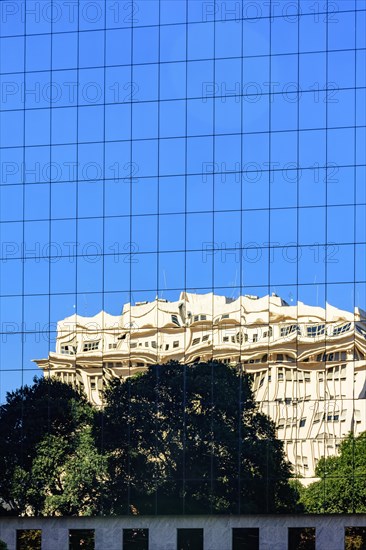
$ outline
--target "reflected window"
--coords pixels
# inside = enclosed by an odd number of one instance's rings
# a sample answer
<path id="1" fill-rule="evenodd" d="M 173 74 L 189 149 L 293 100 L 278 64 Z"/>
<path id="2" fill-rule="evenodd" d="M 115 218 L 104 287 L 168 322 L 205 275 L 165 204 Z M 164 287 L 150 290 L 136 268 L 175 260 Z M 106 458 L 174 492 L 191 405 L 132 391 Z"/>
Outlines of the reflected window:
<path id="1" fill-rule="evenodd" d="M 76 346 L 68 345 L 61 345 L 61 354 L 66 355 L 75 355 L 77 350 Z"/>
<path id="2" fill-rule="evenodd" d="M 83 351 L 86 352 L 97 350 L 99 349 L 99 345 L 100 341 L 95 341 L 97 342 L 88 342 L 84 343 L 83 347 Z"/>
<path id="3" fill-rule="evenodd" d="M 296 332 L 300 332 L 298 325 L 288 325 L 290 326 L 281 327 L 280 332 L 281 337 L 283 337 L 287 336 L 292 333 Z"/>
<path id="4" fill-rule="evenodd" d="M 351 323 L 349 323 L 336 327 L 333 328 L 333 336 L 337 336 L 338 335 L 346 332 L 350 330 L 351 326 Z"/>
<path id="5" fill-rule="evenodd" d="M 319 325 L 307 326 L 307 336 L 310 337 L 316 337 L 320 335 L 324 335 L 325 333 L 325 325 L 323 324 Z"/>

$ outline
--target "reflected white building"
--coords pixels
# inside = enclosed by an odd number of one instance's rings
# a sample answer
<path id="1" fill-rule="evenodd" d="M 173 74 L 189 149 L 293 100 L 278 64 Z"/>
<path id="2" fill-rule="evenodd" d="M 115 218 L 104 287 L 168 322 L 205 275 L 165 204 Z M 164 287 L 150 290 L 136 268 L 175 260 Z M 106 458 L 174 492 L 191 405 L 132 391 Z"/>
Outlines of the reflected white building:
<path id="1" fill-rule="evenodd" d="M 210 293 L 202 295 L 182 292 L 178 301 L 172 302 L 163 299 L 124 305 L 121 316 L 112 316 L 103 312 L 93 317 L 71 316 L 58 323 L 56 351 L 50 352 L 48 358 L 35 360 L 46 376 L 55 377 L 83 388 L 91 402 L 98 406 L 102 405 L 104 383 L 114 377 L 127 377 L 144 370 L 147 365 L 175 360 L 191 363 L 213 359 L 224 361 L 251 374 L 253 378 L 253 389 L 261 410 L 269 415 L 276 424 L 278 437 L 284 441 L 286 453 L 298 474 L 306 478 L 312 478 L 318 458 L 335 454 L 342 438 L 352 431 L 357 435 L 366 430 L 366 314 L 357 307 L 353 314 L 328 305 L 324 308 L 303 304 L 289 305 L 276 295 L 259 298 L 247 295 L 232 299 Z"/>

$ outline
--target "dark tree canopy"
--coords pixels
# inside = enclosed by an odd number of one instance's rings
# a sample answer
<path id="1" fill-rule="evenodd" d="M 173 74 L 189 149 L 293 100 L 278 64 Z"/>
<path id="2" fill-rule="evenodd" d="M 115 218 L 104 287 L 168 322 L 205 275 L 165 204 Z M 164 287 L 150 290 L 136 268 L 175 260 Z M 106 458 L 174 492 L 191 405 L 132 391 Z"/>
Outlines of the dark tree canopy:
<path id="1" fill-rule="evenodd" d="M 291 510 L 294 505 L 295 493 L 289 484 L 290 470 L 285 460 L 282 443 L 276 439 L 274 425 L 266 416 L 258 412 L 251 389 L 250 379 L 223 363 L 214 362 L 187 366 L 176 363 L 150 367 L 146 373 L 123 382 L 115 381 L 106 393 L 106 407 L 104 413 L 104 443 L 110 455 L 111 497 L 109 503 L 111 512 L 118 513 L 263 513 Z"/>
<path id="2" fill-rule="evenodd" d="M 72 387 L 53 380 L 35 379 L 34 384 L 8 394 L 6 404 L 0 408 L 0 500 L 13 514 L 36 515 L 154 514 L 261 513 L 293 511 L 298 493 L 290 481 L 291 471 L 285 459 L 282 443 L 276 438 L 274 424 L 259 411 L 253 397 L 250 378 L 231 367 L 219 362 L 203 363 L 188 366 L 173 362 L 165 365 L 151 366 L 146 372 L 123 381 L 114 380 L 105 392 L 103 410 L 97 411 Z"/>

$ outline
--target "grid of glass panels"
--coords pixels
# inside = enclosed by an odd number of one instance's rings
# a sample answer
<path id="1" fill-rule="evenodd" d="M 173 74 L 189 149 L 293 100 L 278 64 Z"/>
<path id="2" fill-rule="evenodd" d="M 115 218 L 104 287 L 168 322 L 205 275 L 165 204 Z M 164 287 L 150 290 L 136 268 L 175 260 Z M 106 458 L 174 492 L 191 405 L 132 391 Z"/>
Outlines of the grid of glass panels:
<path id="1" fill-rule="evenodd" d="M 7 392 L 28 384 L 42 371 L 33 362 L 56 352 L 57 322 L 75 314 L 90 319 L 102 311 L 117 318 L 125 304 L 178 302 L 182 293 L 202 295 L 209 293 L 241 302 L 242 296 L 258 296 L 266 312 L 256 324 L 242 316 L 234 332 L 228 325 L 216 326 L 214 321 L 225 314 L 214 298 L 201 312 L 195 336 L 188 321 L 171 319 L 170 335 L 178 331 L 169 348 L 151 343 L 165 333 L 165 305 L 157 306 L 153 337 L 127 312 L 112 341 L 104 339 L 108 315 L 97 317 L 95 335 L 75 348 L 72 331 L 58 352 L 72 358 L 67 380 L 84 384 L 80 371 L 89 367 L 89 392 L 102 391 L 118 361 L 131 375 L 143 370 L 149 361 L 158 363 L 177 356 L 183 364 L 188 357 L 187 344 L 202 345 L 205 338 L 237 347 L 220 356 L 213 346 L 189 356 L 189 362 L 218 358 L 250 372 L 261 409 L 276 422 L 276 431 L 293 465 L 295 475 L 313 481 L 319 457 L 337 454 L 341 440 L 351 430 L 358 437 L 366 428 L 365 386 L 366 234 L 365 201 L 366 130 L 365 123 L 366 4 L 364 0 L 272 2 L 257 0 L 210 2 L 201 0 L 73 1 L 4 0 L 1 4 L 0 77 L 1 338 L 0 392 L 3 403 Z M 275 298 L 292 307 L 292 322 L 280 317 Z M 126 364 L 117 356 L 123 333 L 129 342 Z M 291 346 L 275 348 L 273 332 L 291 341 Z M 311 352 L 303 354 L 304 338 Z M 327 304 L 349 314 L 339 314 Z"/>

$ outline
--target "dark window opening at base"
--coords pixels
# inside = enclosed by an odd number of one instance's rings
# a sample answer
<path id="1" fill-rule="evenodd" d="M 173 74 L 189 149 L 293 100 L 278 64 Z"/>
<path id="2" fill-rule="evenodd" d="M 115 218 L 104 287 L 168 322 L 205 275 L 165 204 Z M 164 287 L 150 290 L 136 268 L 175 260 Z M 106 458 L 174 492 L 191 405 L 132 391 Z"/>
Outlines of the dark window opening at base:
<path id="1" fill-rule="evenodd" d="M 69 550 L 94 550 L 95 546 L 95 539 L 94 530 L 90 529 L 74 529 L 69 531 Z"/>
<path id="2" fill-rule="evenodd" d="M 41 550 L 42 538 L 42 531 L 37 529 L 25 529 L 21 530 L 17 530 L 16 535 L 16 550 Z"/>
<path id="3" fill-rule="evenodd" d="M 203 533 L 203 529 L 199 529 L 193 528 L 195 529 L 177 529 L 177 550 L 203 550 L 203 542 L 204 538 Z"/>
<path id="4" fill-rule="evenodd" d="M 362 550 L 366 548 L 366 527 L 346 527 L 345 530 L 345 550 Z"/>
<path id="5" fill-rule="evenodd" d="M 259 528 L 232 528 L 232 550 L 259 550 Z"/>
<path id="6" fill-rule="evenodd" d="M 148 550 L 149 546 L 149 533 L 148 529 L 123 529 L 123 550 Z"/>
<path id="7" fill-rule="evenodd" d="M 316 534 L 315 528 L 308 527 L 304 528 L 288 528 L 288 550 L 316 550 L 315 542 L 316 538 L 315 532 Z"/>

